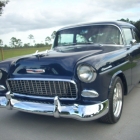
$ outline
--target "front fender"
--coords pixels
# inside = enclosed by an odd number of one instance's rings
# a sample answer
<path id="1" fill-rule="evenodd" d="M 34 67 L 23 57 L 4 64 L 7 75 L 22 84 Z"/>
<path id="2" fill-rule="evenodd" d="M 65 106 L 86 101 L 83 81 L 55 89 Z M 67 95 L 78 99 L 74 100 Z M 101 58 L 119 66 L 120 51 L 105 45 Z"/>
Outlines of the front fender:
<path id="1" fill-rule="evenodd" d="M 109 87 L 109 92 L 112 86 L 113 82 L 117 76 L 121 78 L 124 88 L 124 95 L 127 95 L 128 91 L 127 83 L 124 73 L 120 70 L 115 73 L 114 74 L 111 79 Z"/>

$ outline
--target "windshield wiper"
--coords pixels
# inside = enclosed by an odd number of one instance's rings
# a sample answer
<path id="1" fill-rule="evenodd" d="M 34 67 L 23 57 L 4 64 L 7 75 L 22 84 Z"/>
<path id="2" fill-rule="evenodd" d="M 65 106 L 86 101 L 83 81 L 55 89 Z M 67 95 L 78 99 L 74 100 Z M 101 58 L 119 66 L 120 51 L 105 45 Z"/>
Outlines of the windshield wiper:
<path id="1" fill-rule="evenodd" d="M 66 44 L 62 44 L 62 46 L 65 46 L 76 45 L 89 44 L 94 44 L 94 42 L 79 42 L 81 43 L 76 43 Z"/>
<path id="2" fill-rule="evenodd" d="M 94 42 L 82 42 L 80 43 L 76 43 L 79 44 L 94 44 Z"/>
<path id="3" fill-rule="evenodd" d="M 73 45 L 77 45 L 77 43 L 72 43 L 70 44 L 60 44 L 63 46 L 68 46 Z"/>

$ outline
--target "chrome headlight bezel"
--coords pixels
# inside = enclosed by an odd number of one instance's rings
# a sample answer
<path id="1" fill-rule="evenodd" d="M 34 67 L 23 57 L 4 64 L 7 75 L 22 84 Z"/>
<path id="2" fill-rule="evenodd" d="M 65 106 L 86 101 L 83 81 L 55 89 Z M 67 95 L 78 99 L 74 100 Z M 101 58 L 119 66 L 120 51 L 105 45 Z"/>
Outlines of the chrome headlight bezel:
<path id="1" fill-rule="evenodd" d="M 87 83 L 91 83 L 92 82 L 96 79 L 97 75 L 97 74 L 94 68 L 91 66 L 87 64 L 80 64 L 77 68 L 77 75 L 80 81 Z M 82 78 L 82 73 L 81 73 L 83 70 L 83 76 Z M 85 68 L 85 72 L 84 74 L 84 70 Z M 84 78 L 85 75 L 86 78 Z"/>

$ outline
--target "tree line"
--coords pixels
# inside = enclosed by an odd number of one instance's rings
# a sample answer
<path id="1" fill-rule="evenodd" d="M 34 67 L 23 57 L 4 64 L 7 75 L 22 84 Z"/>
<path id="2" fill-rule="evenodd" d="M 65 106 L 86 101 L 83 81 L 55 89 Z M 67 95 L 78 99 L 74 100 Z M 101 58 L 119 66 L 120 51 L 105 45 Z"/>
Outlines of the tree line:
<path id="1" fill-rule="evenodd" d="M 10 40 L 9 47 L 8 45 L 4 45 L 2 39 L 0 39 L 0 47 L 9 48 L 15 48 L 26 47 L 24 48 L 31 47 L 41 47 L 50 46 L 52 41 L 55 37 L 56 33 L 56 31 L 52 31 L 54 32 L 51 34 L 51 38 L 50 36 L 47 36 L 45 39 L 45 43 L 36 43 L 34 36 L 31 34 L 28 36 L 29 41 L 30 39 L 29 43 L 25 43 L 23 44 L 22 40 L 15 37 L 12 37 Z M 117 21 L 121 21 L 126 22 L 133 24 L 140 32 L 140 20 L 136 21 L 129 20 L 127 17 L 127 19 L 123 19 L 123 18 Z"/>
<path id="2" fill-rule="evenodd" d="M 1 16 L 3 9 L 9 1 L 10 0 L 3 0 L 5 1 L 0 1 L 0 16 Z"/>
<path id="3" fill-rule="evenodd" d="M 34 36 L 31 34 L 28 36 L 28 39 L 31 41 L 28 43 L 23 43 L 22 40 L 15 37 L 12 37 L 10 40 L 10 41 L 9 45 L 4 44 L 2 39 L 0 39 L 0 47 L 7 48 L 14 48 L 29 47 L 41 47 L 50 46 L 52 41 L 55 37 L 56 31 L 52 31 L 54 32 L 52 33 L 50 38 L 48 35 L 45 39 L 45 44 L 43 43 L 36 43 L 35 40 Z M 4 0 L 2 1 L 0 0 L 0 16 L 2 15 L 3 9 L 6 5 L 7 4 L 9 3 L 9 0 Z"/>
<path id="4" fill-rule="evenodd" d="M 117 21 L 121 21 L 129 23 L 135 26 L 139 31 L 140 33 L 140 18 L 138 21 L 134 21 L 127 19 L 129 18 L 125 19 L 121 18 L 123 19 L 121 19 Z"/>
<path id="5" fill-rule="evenodd" d="M 4 46 L 3 41 L 4 40 L 0 39 L 0 47 L 2 47 L 6 49 L 7 48 L 19 48 L 23 47 L 21 48 L 26 47 L 24 48 L 31 47 L 42 47 L 51 46 L 52 39 L 53 40 L 54 40 L 56 32 L 57 31 L 53 31 L 53 34 L 52 32 L 51 37 L 49 36 L 48 35 L 45 39 L 45 43 L 41 42 L 43 43 L 36 43 L 34 36 L 31 34 L 29 36 L 28 35 L 29 43 L 23 43 L 22 40 L 15 37 L 12 37 L 10 40 L 10 41 L 9 45 L 5 45 Z"/>

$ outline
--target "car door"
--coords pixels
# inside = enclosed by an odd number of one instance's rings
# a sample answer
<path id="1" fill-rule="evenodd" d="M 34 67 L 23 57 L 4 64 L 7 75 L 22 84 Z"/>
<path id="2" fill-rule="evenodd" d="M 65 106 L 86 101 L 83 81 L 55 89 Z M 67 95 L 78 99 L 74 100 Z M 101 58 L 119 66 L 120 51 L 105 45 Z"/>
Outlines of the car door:
<path id="1" fill-rule="evenodd" d="M 134 54 L 133 63 L 135 63 L 136 61 L 137 66 L 135 67 L 134 68 L 132 63 L 132 84 L 137 84 L 140 80 L 140 35 L 138 31 L 137 32 L 136 28 L 134 28 L 132 29 L 133 35 L 133 39 L 137 40 L 136 41 L 133 46 L 136 50 L 135 49 Z M 135 78 L 137 79 L 134 79 Z"/>
<path id="2" fill-rule="evenodd" d="M 131 62 L 131 73 L 132 85 L 133 85 L 137 84 L 140 80 L 140 46 L 139 41 L 140 41 L 138 38 L 137 41 L 135 43 L 131 43 L 132 40 L 140 37 L 138 35 L 136 38 L 136 34 L 137 35 L 135 31 L 132 27 L 130 28 L 126 27 L 128 28 L 123 28 L 123 30 L 126 42 L 126 45 L 130 46 L 130 50 Z"/>

